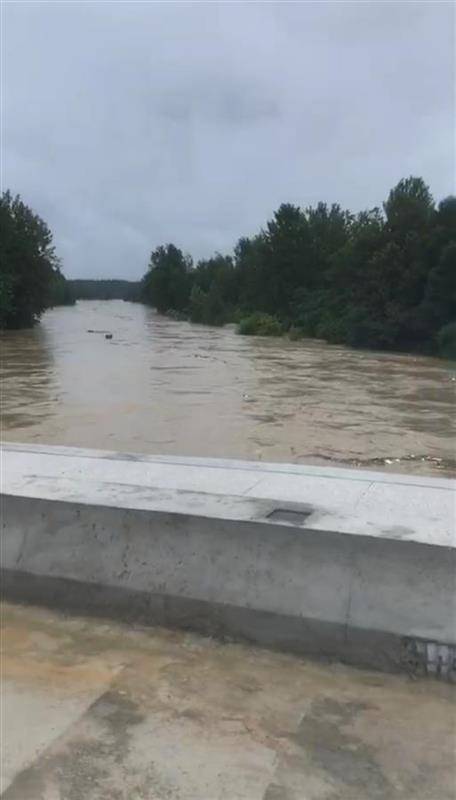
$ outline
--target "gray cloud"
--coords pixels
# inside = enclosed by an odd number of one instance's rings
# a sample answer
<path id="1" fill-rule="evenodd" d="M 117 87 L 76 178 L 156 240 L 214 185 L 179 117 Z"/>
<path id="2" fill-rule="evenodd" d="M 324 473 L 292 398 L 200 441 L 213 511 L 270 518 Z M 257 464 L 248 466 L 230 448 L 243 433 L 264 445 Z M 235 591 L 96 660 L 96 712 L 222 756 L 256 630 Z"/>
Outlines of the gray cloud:
<path id="1" fill-rule="evenodd" d="M 196 257 L 231 249 L 238 237 L 256 232 L 280 203 L 287 200 L 305 206 L 321 199 L 338 202 L 354 210 L 380 204 L 396 180 L 411 173 L 424 176 L 437 199 L 455 190 L 454 111 L 455 74 L 454 5 L 432 1 L 428 3 L 304 3 L 300 4 L 8 2 L 4 9 L 3 185 L 20 194 L 50 223 L 67 276 L 138 278 L 144 271 L 151 248 L 171 240 Z"/>

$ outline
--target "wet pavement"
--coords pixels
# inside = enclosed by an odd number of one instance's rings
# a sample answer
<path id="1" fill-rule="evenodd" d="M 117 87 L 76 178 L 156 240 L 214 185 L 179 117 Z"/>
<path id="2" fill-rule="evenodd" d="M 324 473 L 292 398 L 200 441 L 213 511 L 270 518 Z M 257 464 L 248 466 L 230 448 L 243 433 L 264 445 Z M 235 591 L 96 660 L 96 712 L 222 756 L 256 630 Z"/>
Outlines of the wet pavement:
<path id="1" fill-rule="evenodd" d="M 449 684 L 351 669 L 340 665 L 308 661 L 277 653 L 169 630 L 135 628 L 79 617 L 66 617 L 50 611 L 4 604 L 2 614 L 2 799 L 15 800 L 453 800 L 456 796 L 456 726 L 455 687 Z"/>

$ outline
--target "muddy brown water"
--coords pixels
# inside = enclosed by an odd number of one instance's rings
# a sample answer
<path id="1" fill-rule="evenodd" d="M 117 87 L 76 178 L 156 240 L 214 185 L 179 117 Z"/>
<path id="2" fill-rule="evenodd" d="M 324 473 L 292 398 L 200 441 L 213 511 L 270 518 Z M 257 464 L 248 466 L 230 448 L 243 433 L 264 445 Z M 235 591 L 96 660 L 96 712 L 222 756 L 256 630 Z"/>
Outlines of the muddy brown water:
<path id="1" fill-rule="evenodd" d="M 419 356 L 355 351 L 309 339 L 303 342 L 238 336 L 232 326 L 219 329 L 170 320 L 139 304 L 116 301 L 84 301 L 71 308 L 57 308 L 46 313 L 40 325 L 31 330 L 4 333 L 0 339 L 2 375 L 2 422 L 3 440 L 54 444 L 156 454 L 227 457 L 268 461 L 350 465 L 421 474 L 456 474 L 456 364 Z"/>

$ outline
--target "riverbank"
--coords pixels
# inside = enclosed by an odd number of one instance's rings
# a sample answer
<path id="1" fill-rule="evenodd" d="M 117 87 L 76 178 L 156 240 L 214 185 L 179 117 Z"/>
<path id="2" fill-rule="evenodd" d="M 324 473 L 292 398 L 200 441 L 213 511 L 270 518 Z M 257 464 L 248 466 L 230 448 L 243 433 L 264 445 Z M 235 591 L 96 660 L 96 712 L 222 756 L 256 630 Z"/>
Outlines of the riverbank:
<path id="1" fill-rule="evenodd" d="M 156 312 L 178 322 L 189 322 L 210 325 L 214 327 L 234 326 L 238 334 L 245 336 L 255 336 L 279 338 L 284 337 L 292 341 L 315 340 L 328 345 L 342 344 L 338 339 L 326 339 L 311 332 L 289 319 L 285 320 L 273 315 L 260 312 L 249 313 L 238 310 L 220 317 L 218 322 L 204 321 L 204 319 L 192 319 L 192 315 L 187 312 L 170 309 L 165 312 Z M 384 346 L 375 348 L 361 343 L 353 344 L 353 349 L 413 356 L 419 355 L 433 357 L 452 362 L 456 364 L 456 327 L 452 325 L 447 326 L 440 337 L 439 341 L 429 342 L 427 346 L 422 345 L 416 349 Z"/>
<path id="2" fill-rule="evenodd" d="M 456 358 L 456 296 L 454 283 L 456 198 L 450 195 L 436 206 L 429 188 L 421 178 L 411 176 L 400 181 L 391 191 L 381 211 L 379 207 L 356 214 L 346 211 L 336 204 L 304 208 L 288 203 L 282 204 L 255 237 L 238 239 L 233 255 L 217 254 L 194 263 L 191 257 L 174 244 L 161 245 L 152 252 L 141 286 L 141 297 L 160 311 L 171 309 L 189 314 L 190 321 L 218 325 L 241 312 L 251 315 L 242 321 L 241 328 L 296 328 L 297 334 L 322 339 L 331 343 L 396 352 L 405 350 Z"/>

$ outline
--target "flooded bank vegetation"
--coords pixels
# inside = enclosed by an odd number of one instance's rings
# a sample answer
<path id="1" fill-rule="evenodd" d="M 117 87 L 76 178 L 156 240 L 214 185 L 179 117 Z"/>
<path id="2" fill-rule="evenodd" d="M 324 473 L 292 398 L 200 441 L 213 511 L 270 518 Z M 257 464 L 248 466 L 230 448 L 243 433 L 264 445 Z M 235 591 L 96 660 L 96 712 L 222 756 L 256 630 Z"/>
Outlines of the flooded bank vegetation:
<path id="1" fill-rule="evenodd" d="M 238 323 L 240 333 L 267 335 L 290 334 L 292 338 L 315 337 L 356 347 L 427 352 L 456 358 L 456 197 L 448 197 L 436 204 L 427 185 L 421 178 L 411 177 L 401 180 L 391 192 L 383 206 L 354 214 L 335 204 L 322 203 L 306 209 L 283 203 L 259 234 L 238 240 L 233 255 L 218 254 L 195 263 L 174 244 L 158 247 L 152 252 L 147 272 L 142 280 L 142 300 L 160 311 L 206 324 Z"/>

